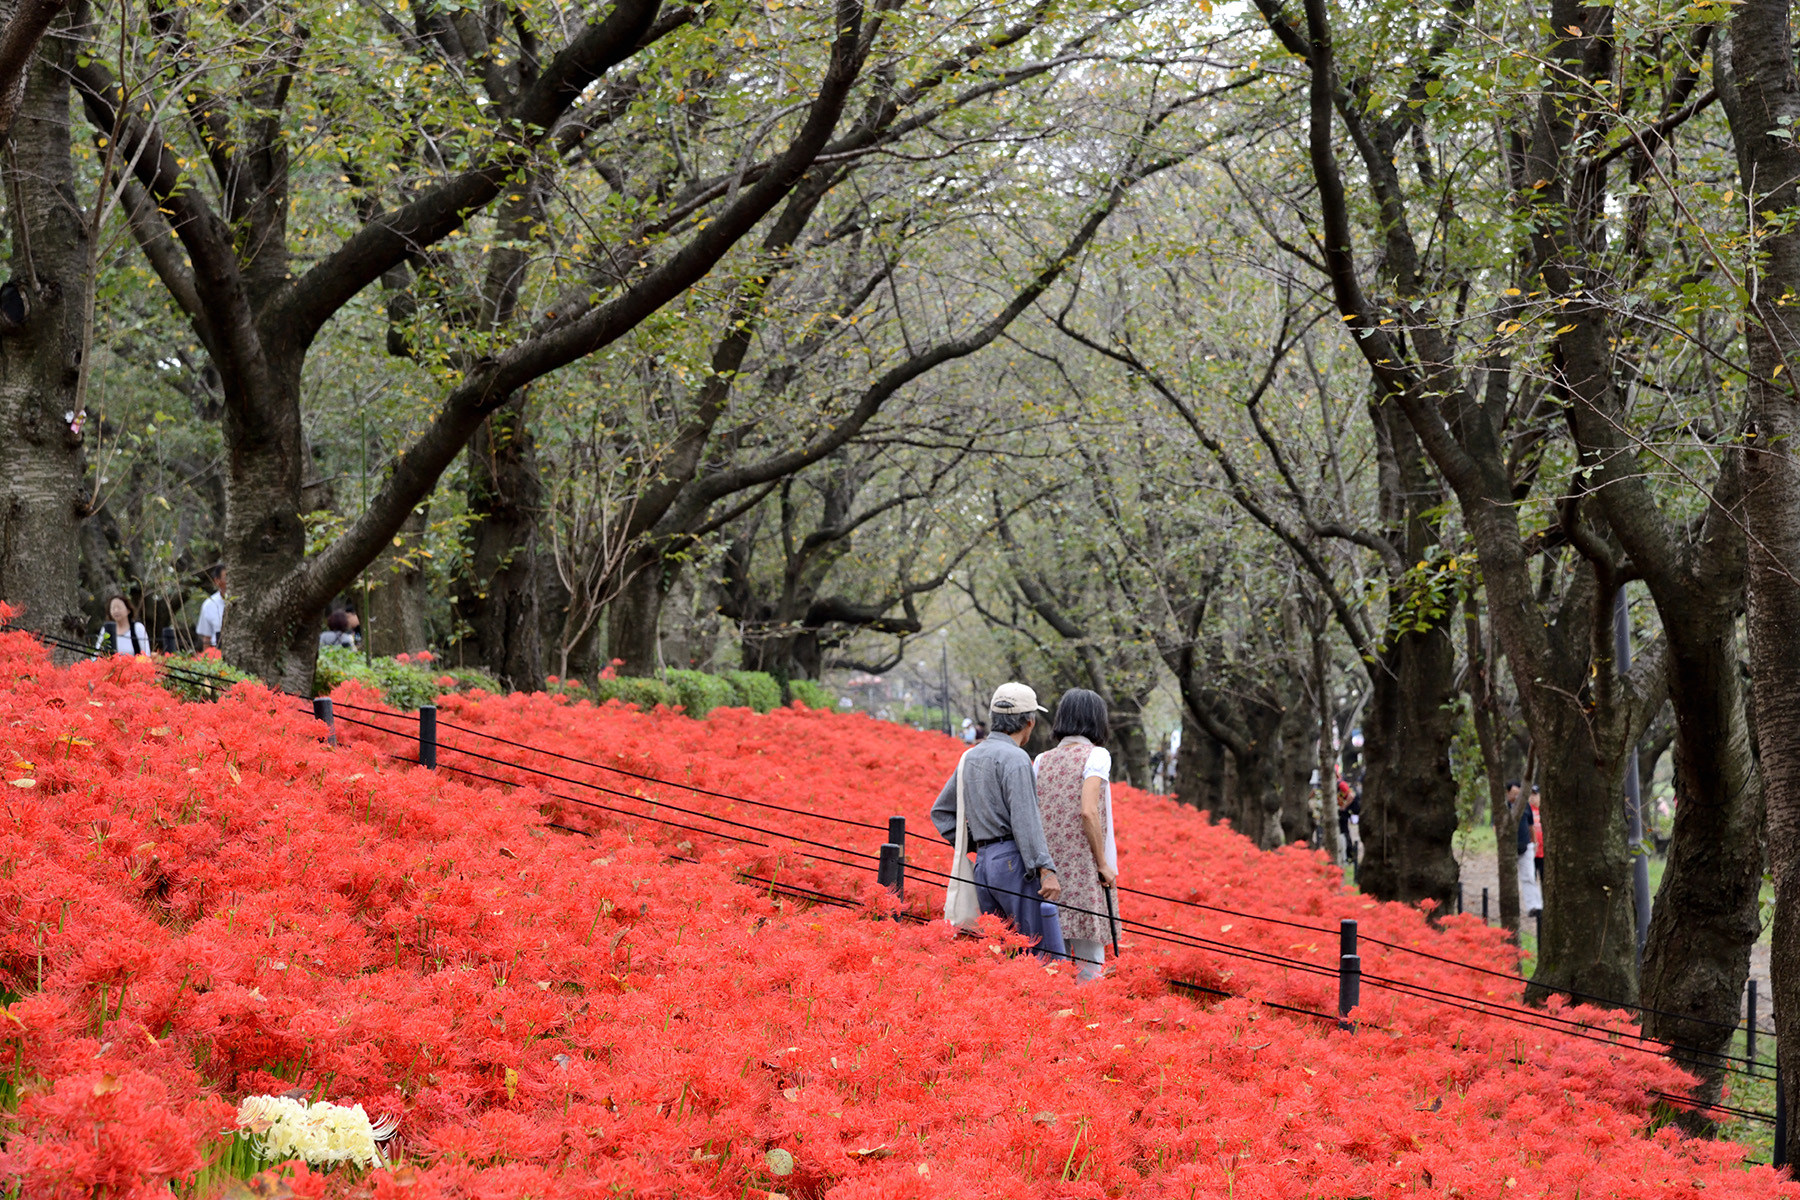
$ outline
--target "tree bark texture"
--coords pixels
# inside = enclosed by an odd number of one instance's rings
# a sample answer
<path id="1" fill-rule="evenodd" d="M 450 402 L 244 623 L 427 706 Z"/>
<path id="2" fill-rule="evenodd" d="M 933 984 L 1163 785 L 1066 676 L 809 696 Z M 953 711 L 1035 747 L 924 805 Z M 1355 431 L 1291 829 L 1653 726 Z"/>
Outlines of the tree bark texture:
<path id="1" fill-rule="evenodd" d="M 1211 814 L 1219 814 L 1224 800 L 1225 751 L 1219 742 L 1203 731 L 1189 713 L 1183 724 L 1181 744 L 1177 753 L 1175 795 L 1177 802 Z"/>
<path id="2" fill-rule="evenodd" d="M 1758 279 L 1745 281 L 1750 298 L 1745 329 L 1748 350 L 1744 515 L 1749 548 L 1746 605 L 1757 744 L 1760 752 L 1769 858 L 1776 892 L 1771 962 L 1780 1069 L 1786 1080 L 1800 1080 L 1800 466 L 1793 449 L 1800 434 L 1800 400 L 1795 381 L 1800 364 L 1800 331 L 1790 316 L 1800 299 L 1800 231 L 1786 221 L 1800 199 L 1800 154 L 1789 131 L 1800 118 L 1800 86 L 1791 49 L 1794 34 L 1788 0 L 1747 0 L 1732 12 L 1727 50 L 1715 64 L 1731 122 L 1748 212 L 1776 215 L 1775 227 L 1751 230 L 1763 259 Z M 1788 1162 L 1800 1161 L 1800 1122 L 1789 1117 L 1786 1146 Z"/>
<path id="3" fill-rule="evenodd" d="M 1428 899 L 1438 902 L 1438 912 L 1453 911 L 1459 871 L 1453 848 L 1457 825 L 1456 786 L 1447 750 L 1455 735 L 1455 650 L 1446 628 L 1441 624 L 1424 631 L 1409 631 L 1393 637 L 1370 672 L 1372 693 L 1364 719 L 1366 768 L 1360 829 L 1364 848 L 1358 882 L 1361 889 L 1376 898 L 1411 904 Z"/>
<path id="4" fill-rule="evenodd" d="M 521 392 L 488 417 L 468 446 L 468 506 L 473 519 L 469 531 L 469 576 L 459 586 L 458 607 L 470 630 L 467 652 L 510 690 L 542 690 L 544 673 L 541 632 L 539 560 L 536 544 L 541 495 L 533 438 L 526 420 L 525 397 Z"/>
<path id="5" fill-rule="evenodd" d="M 1372 650 L 1370 705 L 1364 722 L 1367 757 L 1360 824 L 1363 849 L 1357 885 L 1376 898 L 1412 904 L 1428 898 L 1437 902 L 1437 912 L 1451 911 L 1459 872 L 1452 847 L 1457 824 L 1457 789 L 1449 759 L 1456 731 L 1454 711 L 1456 660 L 1448 625 L 1453 612 L 1450 598 L 1430 595 L 1410 569 L 1433 554 L 1440 541 L 1437 518 L 1426 515 L 1441 504 L 1444 490 L 1397 403 L 1372 403 L 1369 416 L 1376 434 L 1379 496 L 1384 539 L 1396 552 L 1387 564 L 1386 635 Z"/>
<path id="6" fill-rule="evenodd" d="M 427 649 L 426 614 L 427 610 L 426 571 L 416 556 L 406 563 L 398 561 L 404 550 L 396 548 L 384 552 L 369 569 L 370 584 L 365 636 L 372 654 L 379 657 L 416 653 Z M 408 550 L 415 550 L 426 531 L 428 516 L 422 508 L 410 515 L 401 532 Z"/>
<path id="7" fill-rule="evenodd" d="M 659 552 L 642 546 L 627 557 L 624 568 L 628 578 L 607 608 L 608 657 L 618 664 L 619 675 L 650 676 L 657 674 L 661 613 L 665 594 L 665 572 L 670 569 Z"/>
<path id="8" fill-rule="evenodd" d="M 10 157 L 3 170 L 11 191 L 6 206 L 12 229 L 12 283 L 31 306 L 22 327 L 0 333 L 0 599 L 23 610 L 18 623 L 51 636 L 86 639 L 86 621 L 79 605 L 81 523 L 86 513 L 78 390 L 89 287 L 87 234 L 82 215 L 75 206 L 69 135 L 70 95 L 66 71 L 77 45 L 61 31 L 47 38 L 28 73 Z"/>
<path id="9" fill-rule="evenodd" d="M 1759 896 L 1764 855 L 1762 783 L 1751 753 L 1736 637 L 1729 623 L 1701 654 L 1672 657 L 1671 695 L 1679 697 L 1674 766 L 1678 803 L 1666 870 L 1654 906 L 1644 956 L 1642 988 L 1645 1033 L 1677 1047 L 1674 1057 L 1701 1077 L 1703 1101 L 1717 1102 L 1723 1077 L 1716 1056 L 1728 1051 L 1739 1016 L 1752 947 L 1760 933 Z"/>

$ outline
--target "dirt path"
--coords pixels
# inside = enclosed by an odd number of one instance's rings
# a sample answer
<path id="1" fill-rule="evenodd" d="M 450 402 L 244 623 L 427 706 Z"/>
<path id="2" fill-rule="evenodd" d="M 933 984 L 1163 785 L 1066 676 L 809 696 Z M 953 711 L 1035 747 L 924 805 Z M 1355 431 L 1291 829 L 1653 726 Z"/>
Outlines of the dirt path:
<path id="1" fill-rule="evenodd" d="M 1464 911 L 1477 916 L 1482 912 L 1482 888 L 1488 889 L 1489 918 L 1494 925 L 1499 923 L 1499 892 L 1496 860 L 1491 849 L 1468 853 L 1466 862 L 1458 853 L 1464 896 Z M 1770 945 L 1764 940 L 1752 948 L 1750 978 L 1756 982 L 1758 997 L 1758 1029 L 1765 1033 L 1773 1033 L 1770 969 Z M 1740 1014 L 1744 1016 L 1749 992 L 1747 988 L 1745 998 L 1740 1004 Z"/>

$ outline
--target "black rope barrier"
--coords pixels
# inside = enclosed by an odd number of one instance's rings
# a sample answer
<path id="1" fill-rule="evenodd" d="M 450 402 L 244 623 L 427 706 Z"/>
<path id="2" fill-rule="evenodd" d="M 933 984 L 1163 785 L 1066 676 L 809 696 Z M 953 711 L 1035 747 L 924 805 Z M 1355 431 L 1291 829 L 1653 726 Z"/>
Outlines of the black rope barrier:
<path id="1" fill-rule="evenodd" d="M 1364 975 L 1363 980 L 1390 992 L 1518 1025 L 1663 1057 L 1665 1050 L 1635 1043 L 1654 1039 L 1499 1002 L 1463 997 L 1411 981 Z M 489 763 L 707 821 L 866 861 L 858 863 L 819 858 L 822 863 L 857 870 L 876 870 L 867 864 L 879 856 L 699 811 L 454 746 L 439 744 L 437 748 Z M 1215 941 L 1171 928 L 1060 904 L 1062 909 L 1116 921 L 1139 937 L 1181 947 L 1204 950 L 1274 968 L 1326 976 L 1338 974 L 1331 968 L 1265 951 Z M 710 797 L 799 816 L 885 832 L 882 826 L 749 799 L 532 746 L 447 721 L 443 727 L 518 749 Z M 577 797 L 545 792 L 554 798 L 619 816 L 766 849 L 774 847 L 748 838 Z M 1122 887 L 1122 894 L 1293 928 L 1328 938 L 1332 932 L 1296 921 Z M 862 901 L 740 873 L 742 877 L 801 901 L 859 909 L 866 906 Z M 1515 983 L 1525 982 L 1517 976 L 1369 936 L 1366 943 Z M 1643 1014 L 1652 1014 L 1734 1030 L 1743 1026 L 1559 989 L 1560 993 Z M 1724 1072 L 1766 1082 L 1775 1077 L 1732 1066 L 1736 1057 L 1660 1041 L 1656 1045 L 1716 1064 Z M 153 658 L 158 669 L 183 682 L 224 691 L 236 682 Z M 1653 1091 L 1672 1103 L 1773 1123 L 1773 1116 Z M 106 656 L 100 647 L 7 626 L 1 632 L 24 632 L 92 659 Z M 397 730 L 338 712 L 338 719 L 407 741 L 417 735 L 411 730 Z M 1241 997 L 1282 1010 L 1337 1022 L 1338 1016 L 1252 997 Z M 1237 995 L 1186 980 L 1169 979 L 1170 986 L 1198 993 L 1232 997 Z M 457 773 L 505 787 L 530 786 L 460 767 L 449 767 Z M 1041 901 L 1041 897 L 986 886 L 989 893 Z M 949 874 L 913 864 L 914 873 L 949 880 Z M 336 707 L 386 716 L 400 715 L 347 703 Z M 931 919 L 903 910 L 899 919 L 922 921 Z M 591 836 L 591 831 L 551 824 L 556 828 Z M 390 753 L 393 760 L 416 764 L 418 760 Z"/>
<path id="2" fill-rule="evenodd" d="M 1587 1040 L 1663 1057 L 1663 1050 L 1616 1040 L 1622 1038 L 1652 1039 L 1546 1013 L 1520 1009 L 1497 1001 L 1475 1000 L 1471 1002 L 1422 984 L 1365 975 L 1369 983 L 1412 997 L 1542 1031 L 1562 1033 Z M 1275 968 L 1335 978 L 1339 972 L 1327 966 L 1288 958 L 1276 953 L 1219 942 L 1184 931 L 1066 905 L 1058 908 L 1115 921 L 1138 936 L 1184 948 L 1205 950 Z M 440 744 L 438 748 L 521 770 L 769 836 L 864 859 L 878 860 L 878 856 L 688 809 L 470 751 L 464 748 Z M 766 844 L 558 794 L 548 793 L 571 802 L 691 831 L 769 848 Z M 1722 1071 L 1759 1081 L 1772 1078 L 1728 1062 L 1718 1064 Z M 412 734 L 347 716 L 344 720 L 404 739 Z M 1714 1061 L 1721 1056 L 1694 1048 L 1658 1041 L 1659 1045 Z M 522 785 L 462 768 L 450 769 L 508 787 Z M 1042 897 L 988 886 L 988 892 L 1031 901 Z M 915 864 L 909 868 L 916 873 L 949 881 L 951 875 Z M 868 870 L 866 865 L 822 860 L 832 865 Z"/>
<path id="3" fill-rule="evenodd" d="M 441 721 L 439 726 L 525 751 L 719 799 L 882 832 L 880 825 L 788 807 L 706 788 L 531 745 L 464 725 Z M 1237 919 L 1260 921 L 1327 937 L 1334 936 L 1335 931 L 1292 920 L 1121 886 L 1118 893 L 1226 915 Z M 1642 1015 L 1653 1015 L 1731 1030 L 1742 1029 L 1744 1021 L 1732 1024 L 1693 1014 L 1683 1014 L 1638 1003 L 1617 1000 L 1561 987 L 1557 991 L 1572 998 Z M 1465 970 L 1518 983 L 1526 982 L 1517 975 L 1457 960 L 1406 945 L 1366 936 L 1363 941 L 1387 950 L 1417 956 Z M 338 707 L 385 715 L 382 710 L 346 703 Z M 596 785 L 545 772 L 547 777 L 591 787 Z M 1689 1047 L 1690 1053 L 1711 1058 L 1719 1055 Z M 526 771 L 533 769 L 508 763 Z"/>

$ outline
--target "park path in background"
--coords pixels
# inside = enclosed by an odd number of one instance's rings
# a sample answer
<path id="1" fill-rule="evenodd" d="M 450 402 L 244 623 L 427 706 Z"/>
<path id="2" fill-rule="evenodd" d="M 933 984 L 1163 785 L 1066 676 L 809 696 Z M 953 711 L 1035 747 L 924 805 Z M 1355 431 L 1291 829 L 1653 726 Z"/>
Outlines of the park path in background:
<path id="1" fill-rule="evenodd" d="M 1472 853 L 1465 860 L 1460 845 L 1457 849 L 1464 892 L 1465 912 L 1480 915 L 1482 887 L 1489 888 L 1491 921 L 1497 924 L 1499 919 L 1499 897 L 1496 860 L 1491 852 Z M 1765 940 L 1753 945 L 1750 966 L 1750 978 L 1756 981 L 1758 994 L 1758 1027 L 1760 1031 L 1772 1034 L 1774 1030 L 1772 1011 L 1772 989 L 1770 967 L 1770 944 Z M 1740 1014 L 1747 999 L 1747 993 L 1745 1000 L 1741 1000 Z"/>

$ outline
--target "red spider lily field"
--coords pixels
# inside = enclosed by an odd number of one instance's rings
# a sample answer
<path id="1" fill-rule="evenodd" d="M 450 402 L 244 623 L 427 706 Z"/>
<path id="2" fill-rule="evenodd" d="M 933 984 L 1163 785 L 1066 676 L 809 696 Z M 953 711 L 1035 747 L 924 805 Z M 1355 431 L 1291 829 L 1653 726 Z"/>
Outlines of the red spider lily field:
<path id="1" fill-rule="evenodd" d="M 446 697 L 437 772 L 404 763 L 412 717 L 376 714 L 373 695 L 343 684 L 336 747 L 299 701 L 244 684 L 215 704 L 180 703 L 134 658 L 58 668 L 24 635 L 1 636 L 0 857 L 0 1195 L 25 1197 L 262 1195 L 390 1197 L 1260 1197 L 1800 1195 L 1733 1143 L 1688 1139 L 1658 1119 L 1657 1094 L 1683 1091 L 1687 1078 L 1639 1044 L 1619 1016 L 1561 1008 L 1612 1033 L 1550 1030 L 1367 984 L 1354 1032 L 1290 1008 L 1335 1012 L 1338 919 L 1360 921 L 1364 970 L 1466 999 L 1515 1000 L 1518 989 L 1499 977 L 1369 943 L 1373 938 L 1504 973 L 1516 959 L 1497 929 L 1360 898 L 1321 857 L 1296 849 L 1270 854 L 1162 798 L 1116 789 L 1122 882 L 1169 899 L 1127 895 L 1120 971 L 1077 991 L 1070 970 L 1019 954 L 1001 933 L 958 938 L 939 922 L 899 920 L 861 855 L 875 854 L 887 816 L 908 817 L 911 867 L 944 870 L 948 854 L 924 816 L 959 749 L 948 739 L 836 713 L 718 711 L 704 721 L 540 695 Z M 245 1097 L 286 1095 L 357 1106 L 391 1135 L 378 1166 L 274 1164 L 251 1184 L 227 1170 Z M 923 914 L 942 894 L 915 869 L 907 902 Z M 720 794 L 651 783 L 551 755 L 590 760 Z M 856 901 L 848 908 L 796 899 L 802 889 Z M 1172 991 L 1175 977 L 1231 996 Z"/>

